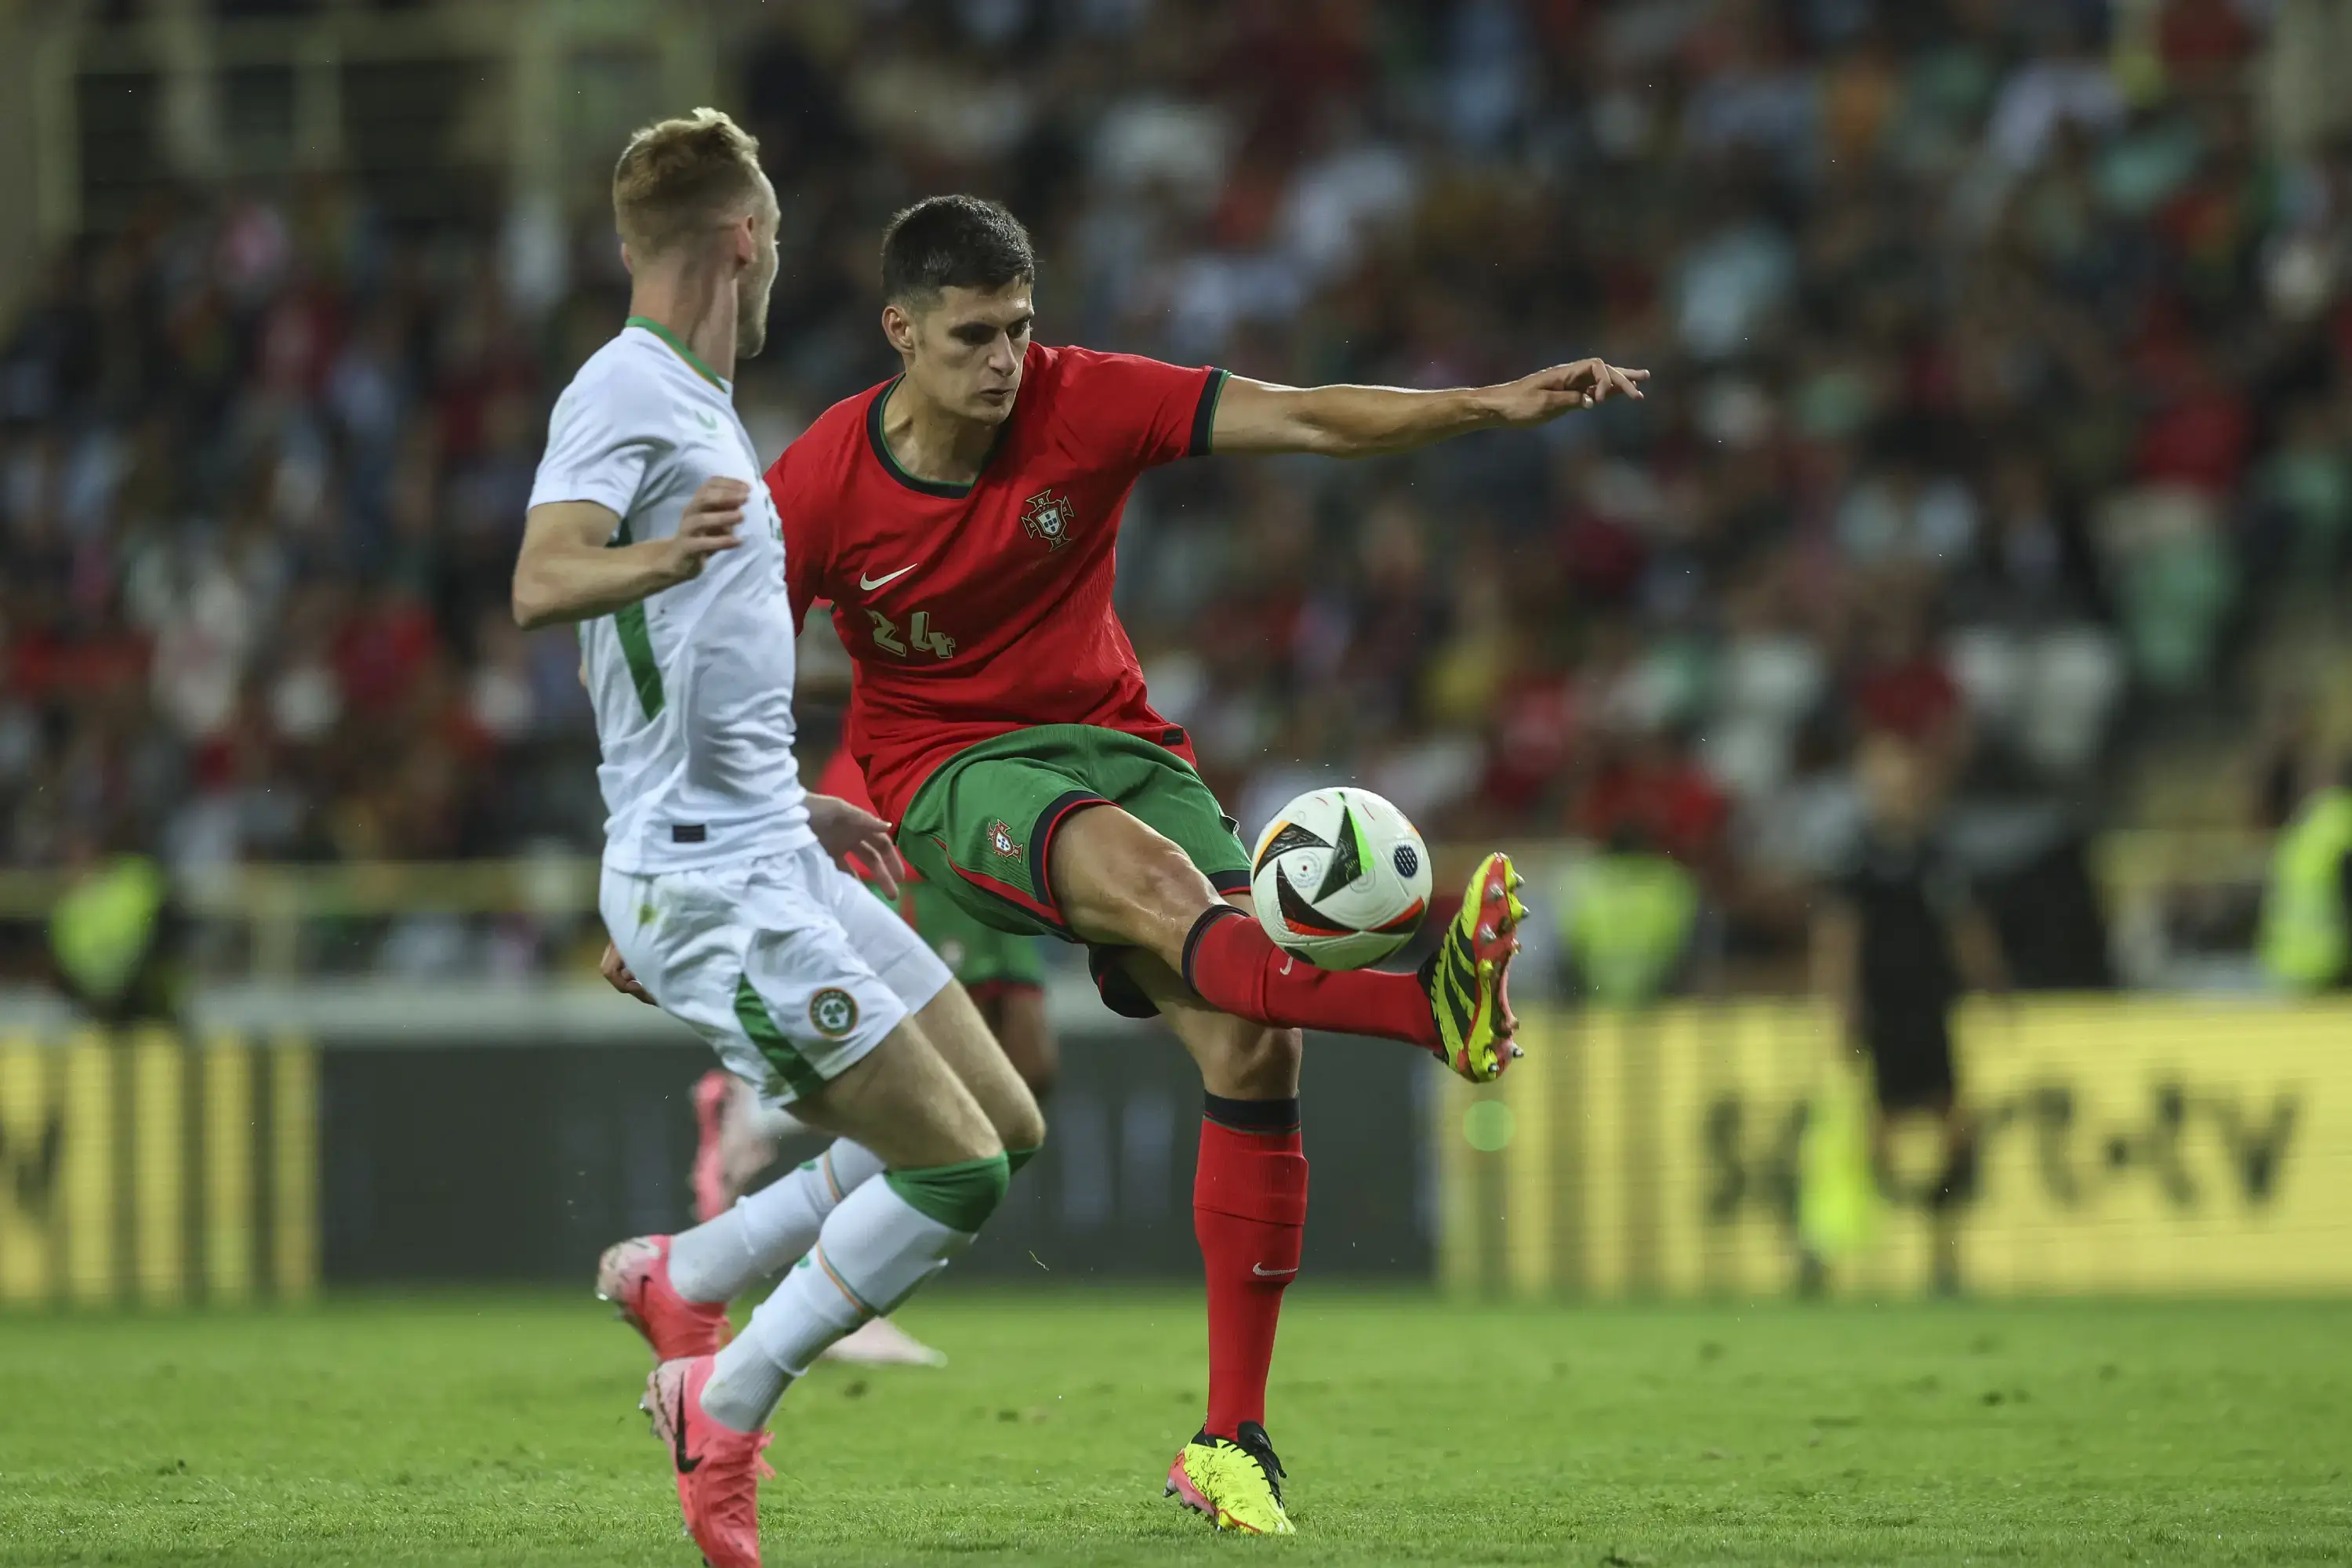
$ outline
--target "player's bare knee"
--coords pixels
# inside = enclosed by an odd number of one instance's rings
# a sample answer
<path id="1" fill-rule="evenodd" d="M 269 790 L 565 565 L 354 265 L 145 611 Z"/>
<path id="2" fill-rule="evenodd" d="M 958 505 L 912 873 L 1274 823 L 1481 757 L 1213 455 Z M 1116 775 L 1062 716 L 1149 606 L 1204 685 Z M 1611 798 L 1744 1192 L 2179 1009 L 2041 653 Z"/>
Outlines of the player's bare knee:
<path id="1" fill-rule="evenodd" d="M 956 1094 L 940 1096 L 926 1106 L 928 1125 L 923 1129 L 926 1145 L 940 1152 L 936 1163 L 967 1163 L 1003 1155 L 1008 1145 L 993 1122 L 959 1082 Z"/>
<path id="2" fill-rule="evenodd" d="M 1177 843 L 1125 812 L 1105 806 L 1084 813 L 1054 841 L 1051 876 L 1066 911 L 1089 924 L 1129 941 L 1145 942 L 1154 933 L 1145 928 L 1172 918 L 1191 919 L 1218 899 L 1214 889 Z M 1100 826 L 1082 838 L 1075 829 L 1097 824 Z"/>
<path id="3" fill-rule="evenodd" d="M 1193 917 L 1220 900 L 1213 887 L 1177 844 L 1161 837 L 1150 857 L 1142 863 L 1138 892 L 1147 906 L 1156 911 Z"/>
<path id="4" fill-rule="evenodd" d="M 998 1115 L 995 1124 L 1001 1142 L 1008 1152 L 1025 1153 L 1042 1147 L 1047 1135 L 1046 1122 L 1042 1111 L 1034 1100 L 1024 1096 L 1019 1104 Z"/>
<path id="5" fill-rule="evenodd" d="M 1016 1073 L 1006 1073 L 993 1085 L 984 1107 L 1006 1151 L 1017 1154 L 1041 1147 L 1046 1136 L 1046 1121 L 1027 1083 Z"/>

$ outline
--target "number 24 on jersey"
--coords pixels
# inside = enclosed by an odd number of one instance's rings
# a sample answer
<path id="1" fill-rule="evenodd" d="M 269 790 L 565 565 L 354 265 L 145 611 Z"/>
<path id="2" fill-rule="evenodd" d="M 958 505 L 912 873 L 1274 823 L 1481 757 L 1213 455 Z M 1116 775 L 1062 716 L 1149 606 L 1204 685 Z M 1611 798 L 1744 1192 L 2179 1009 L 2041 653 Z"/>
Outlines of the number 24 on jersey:
<path id="1" fill-rule="evenodd" d="M 927 611 L 915 611 L 903 636 L 895 622 L 881 611 L 868 609 L 874 643 L 880 649 L 905 658 L 911 652 L 931 654 L 943 660 L 953 656 L 956 645 L 953 639 L 931 628 Z"/>

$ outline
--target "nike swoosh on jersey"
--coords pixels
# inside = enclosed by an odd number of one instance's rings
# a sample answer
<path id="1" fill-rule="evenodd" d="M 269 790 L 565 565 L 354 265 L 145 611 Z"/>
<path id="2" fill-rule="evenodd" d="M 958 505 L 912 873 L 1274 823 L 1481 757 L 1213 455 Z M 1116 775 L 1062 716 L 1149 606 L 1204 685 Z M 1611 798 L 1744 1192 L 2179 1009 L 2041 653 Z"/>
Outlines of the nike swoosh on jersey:
<path id="1" fill-rule="evenodd" d="M 868 578 L 861 574 L 859 584 L 861 591 L 873 591 L 915 570 L 921 563 L 918 563 L 877 578 Z"/>

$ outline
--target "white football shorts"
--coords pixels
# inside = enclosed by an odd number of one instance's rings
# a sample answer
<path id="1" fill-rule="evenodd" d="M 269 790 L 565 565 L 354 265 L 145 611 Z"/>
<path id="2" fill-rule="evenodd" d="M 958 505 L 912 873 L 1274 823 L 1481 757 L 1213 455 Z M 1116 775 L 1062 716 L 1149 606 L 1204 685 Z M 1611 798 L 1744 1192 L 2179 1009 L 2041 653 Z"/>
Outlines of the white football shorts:
<path id="1" fill-rule="evenodd" d="M 645 875 L 604 868 L 599 904 L 607 931 L 630 972 L 663 1008 L 700 1033 L 730 1070 L 758 1088 L 763 1103 L 780 1107 L 810 1093 L 866 1056 L 900 1021 L 936 997 L 952 977 L 946 965 L 888 906 L 814 844 L 749 862 Z"/>

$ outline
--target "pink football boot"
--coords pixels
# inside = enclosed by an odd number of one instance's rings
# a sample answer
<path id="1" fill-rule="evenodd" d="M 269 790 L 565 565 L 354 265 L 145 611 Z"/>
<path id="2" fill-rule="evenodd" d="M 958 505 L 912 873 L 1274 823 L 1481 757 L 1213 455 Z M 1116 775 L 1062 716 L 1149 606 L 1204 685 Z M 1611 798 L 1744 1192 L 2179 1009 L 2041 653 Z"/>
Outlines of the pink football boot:
<path id="1" fill-rule="evenodd" d="M 646 1340 L 659 1362 L 714 1354 L 732 1333 L 725 1303 L 698 1303 L 681 1297 L 670 1284 L 668 1264 L 671 1238 L 666 1235 L 631 1238 L 609 1247 L 599 1261 L 597 1297 L 615 1304 L 619 1314 Z"/>
<path id="2" fill-rule="evenodd" d="M 640 1406 L 651 1416 L 654 1434 L 668 1449 L 686 1528 L 711 1568 L 760 1568 L 757 1483 L 774 1475 L 763 1457 L 770 1433 L 737 1433 L 703 1413 L 699 1396 L 714 1368 L 714 1359 L 708 1355 L 664 1362 L 651 1374 Z"/>

